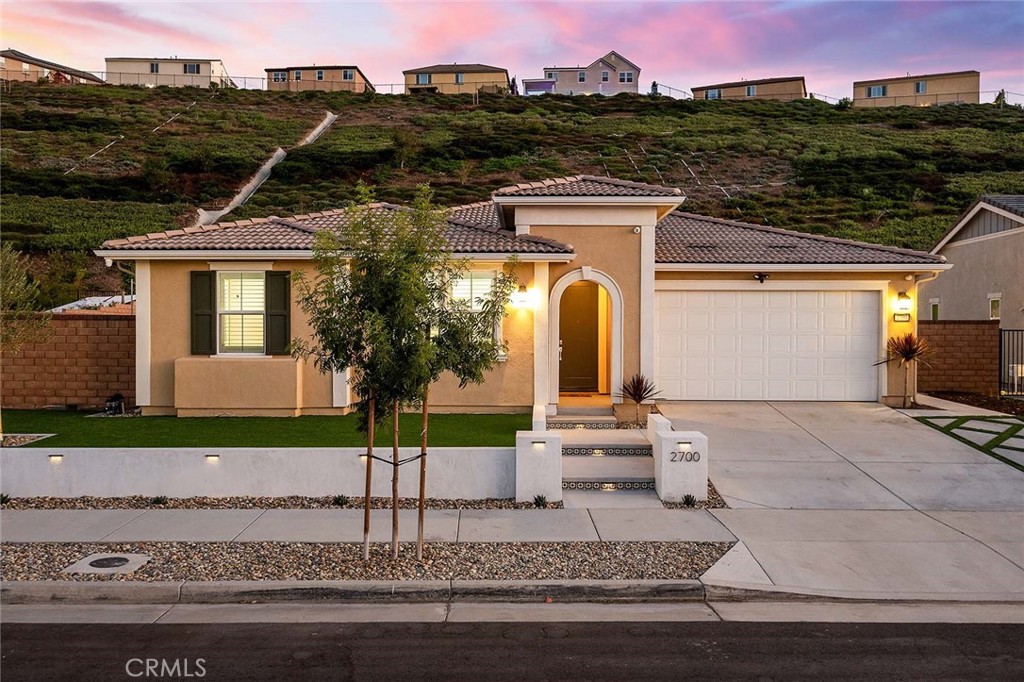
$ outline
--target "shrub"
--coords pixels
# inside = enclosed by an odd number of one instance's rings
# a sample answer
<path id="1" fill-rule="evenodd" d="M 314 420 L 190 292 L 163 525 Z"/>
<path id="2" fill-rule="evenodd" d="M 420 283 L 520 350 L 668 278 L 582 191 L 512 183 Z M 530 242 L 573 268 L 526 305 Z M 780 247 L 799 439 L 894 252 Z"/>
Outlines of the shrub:
<path id="1" fill-rule="evenodd" d="M 634 402 L 636 411 L 635 423 L 640 423 L 640 404 L 654 398 L 662 392 L 656 388 L 656 386 L 653 381 L 642 374 L 637 373 L 625 381 L 622 386 L 620 391 L 616 394 L 616 398 L 628 399 Z"/>
<path id="2" fill-rule="evenodd" d="M 168 504 L 168 497 L 161 495 L 150 498 L 149 503 L 152 506 L 162 506 Z"/>
<path id="3" fill-rule="evenodd" d="M 332 499 L 332 506 L 344 507 L 349 504 L 349 498 L 345 495 L 335 495 Z"/>
<path id="4" fill-rule="evenodd" d="M 533 503 L 536 508 L 547 508 L 548 504 L 546 496 L 542 495 L 536 495 L 533 499 Z"/>
<path id="5" fill-rule="evenodd" d="M 695 507 L 697 503 L 695 496 L 691 494 L 686 494 L 683 498 L 683 504 L 688 507 Z"/>

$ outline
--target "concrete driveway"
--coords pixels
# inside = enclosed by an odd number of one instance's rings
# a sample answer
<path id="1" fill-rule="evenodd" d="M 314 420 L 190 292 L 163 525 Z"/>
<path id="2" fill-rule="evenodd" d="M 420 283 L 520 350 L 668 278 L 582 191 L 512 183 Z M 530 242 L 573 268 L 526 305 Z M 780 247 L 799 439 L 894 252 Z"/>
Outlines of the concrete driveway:
<path id="1" fill-rule="evenodd" d="M 709 435 L 710 477 L 731 508 L 875 510 L 1024 510 L 1024 473 L 878 403 L 733 402 L 688 402 L 663 404 L 659 408 L 677 430 L 697 430 Z"/>
<path id="2" fill-rule="evenodd" d="M 710 478 L 732 508 L 712 512 L 739 540 L 738 544 L 702 578 L 706 585 L 729 589 L 744 588 L 875 599 L 1024 600 L 1024 473 L 884 405 L 859 403 L 694 402 L 659 405 L 677 430 L 699 430 L 709 436 Z"/>

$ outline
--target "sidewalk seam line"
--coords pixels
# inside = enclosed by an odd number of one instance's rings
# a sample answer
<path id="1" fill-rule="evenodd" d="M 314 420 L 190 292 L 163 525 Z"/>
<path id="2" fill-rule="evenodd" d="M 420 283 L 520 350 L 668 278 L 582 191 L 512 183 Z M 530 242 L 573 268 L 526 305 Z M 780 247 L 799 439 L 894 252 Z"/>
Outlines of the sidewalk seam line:
<path id="1" fill-rule="evenodd" d="M 167 606 L 169 607 L 164 611 L 155 619 L 149 625 L 154 625 L 158 623 L 174 609 L 179 605 L 177 604 L 172 604 Z"/>
<path id="2" fill-rule="evenodd" d="M 1001 552 L 980 539 L 961 529 L 957 528 L 942 520 L 933 516 L 929 511 L 920 511 L 927 517 L 963 535 L 973 541 L 985 547 L 1010 563 L 1014 566 L 1024 571 L 1024 566 L 1012 559 L 1006 556 Z M 933 512 L 942 510 L 929 510 Z"/>
<path id="3" fill-rule="evenodd" d="M 125 527 L 127 525 L 137 520 L 147 513 L 153 510 L 147 509 L 142 509 L 140 513 L 134 516 L 98 539 L 96 542 L 105 542 L 108 537 Z"/>
<path id="4" fill-rule="evenodd" d="M 591 509 L 588 506 L 587 510 L 586 510 L 591 521 L 593 527 L 598 538 L 598 542 L 605 542 L 601 536 L 600 532 L 597 527 L 596 522 L 593 517 Z"/>
<path id="5" fill-rule="evenodd" d="M 267 513 L 268 509 L 264 509 L 247 524 L 232 538 L 227 542 L 233 543 L 237 541 L 240 536 L 266 513 Z"/>

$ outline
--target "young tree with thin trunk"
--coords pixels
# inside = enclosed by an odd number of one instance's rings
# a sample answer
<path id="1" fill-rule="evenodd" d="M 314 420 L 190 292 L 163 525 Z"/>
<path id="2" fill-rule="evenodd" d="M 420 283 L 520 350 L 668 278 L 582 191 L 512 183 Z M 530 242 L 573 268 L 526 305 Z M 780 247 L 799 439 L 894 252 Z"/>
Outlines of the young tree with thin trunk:
<path id="1" fill-rule="evenodd" d="M 914 364 L 924 362 L 923 358 L 933 351 L 926 340 L 912 333 L 901 336 L 890 337 L 887 342 L 887 358 L 875 364 L 878 365 L 896 362 L 898 366 L 904 369 L 903 409 L 911 408 L 914 396 L 909 393 L 909 375 Z"/>
<path id="2" fill-rule="evenodd" d="M 26 344 L 44 342 L 50 335 L 50 314 L 38 311 L 37 302 L 39 293 L 38 284 L 31 279 L 28 273 L 27 258 L 17 252 L 6 242 L 0 245 L 0 351 L 9 355 L 16 355 Z M 0 419 L 0 441 L 3 435 L 2 419 Z"/>

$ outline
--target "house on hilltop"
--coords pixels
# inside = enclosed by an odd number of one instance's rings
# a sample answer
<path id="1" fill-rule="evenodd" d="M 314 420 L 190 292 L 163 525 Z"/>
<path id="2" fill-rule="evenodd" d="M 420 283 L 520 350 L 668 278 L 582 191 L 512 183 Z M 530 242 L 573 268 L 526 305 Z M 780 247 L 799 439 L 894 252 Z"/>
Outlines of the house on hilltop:
<path id="1" fill-rule="evenodd" d="M 150 87 L 162 86 L 177 87 L 221 88 L 236 87 L 229 75 L 222 61 L 218 59 L 198 59 L 173 57 L 161 58 L 107 57 L 106 61 L 106 82 L 115 85 L 138 85 Z"/>
<path id="2" fill-rule="evenodd" d="M 804 76 L 793 76 L 753 80 L 746 80 L 693 87 L 691 91 L 694 99 L 725 100 L 766 99 L 780 101 L 789 101 L 807 98 L 807 91 Z"/>
<path id="3" fill-rule="evenodd" d="M 624 92 L 638 94 L 640 67 L 615 51 L 611 51 L 587 66 L 563 67 L 549 67 L 544 69 L 544 78 L 522 80 L 524 95 L 555 94 L 578 95 L 600 94 L 612 95 Z"/>
<path id="4" fill-rule="evenodd" d="M 421 93 L 459 94 L 479 92 L 486 93 L 510 92 L 510 81 L 507 69 L 481 64 L 463 64 L 453 63 L 429 66 L 404 71 L 405 90 L 406 94 Z"/>
<path id="5" fill-rule="evenodd" d="M 375 89 L 357 65 L 337 66 L 305 66 L 272 67 L 264 69 L 267 75 L 267 89 L 273 91 L 303 91 L 308 90 L 333 91 L 344 91 L 358 93 L 375 92 Z"/>
<path id="6" fill-rule="evenodd" d="M 72 84 L 103 84 L 104 80 L 91 73 L 32 56 L 13 49 L 0 50 L 0 80 L 8 81 L 37 82 L 41 79 L 51 83 Z"/>
<path id="7" fill-rule="evenodd" d="M 976 104 L 980 102 L 980 72 L 974 70 L 943 73 L 915 75 L 908 74 L 902 77 L 857 81 L 853 83 L 853 107 L 919 106 L 950 104 Z"/>

